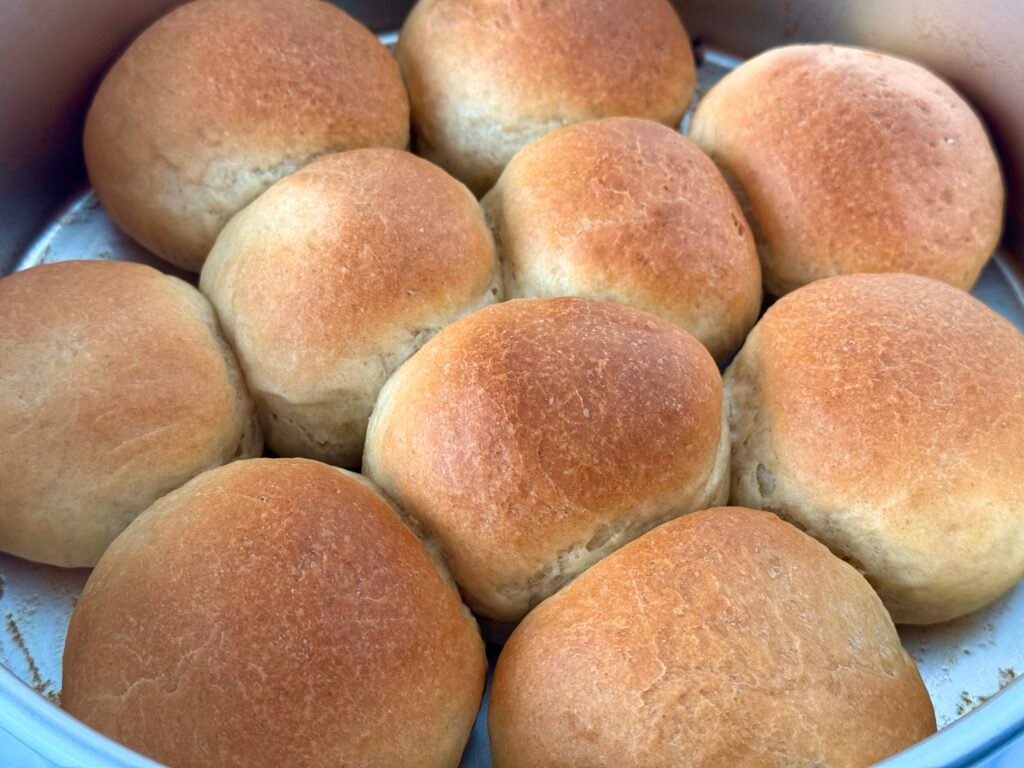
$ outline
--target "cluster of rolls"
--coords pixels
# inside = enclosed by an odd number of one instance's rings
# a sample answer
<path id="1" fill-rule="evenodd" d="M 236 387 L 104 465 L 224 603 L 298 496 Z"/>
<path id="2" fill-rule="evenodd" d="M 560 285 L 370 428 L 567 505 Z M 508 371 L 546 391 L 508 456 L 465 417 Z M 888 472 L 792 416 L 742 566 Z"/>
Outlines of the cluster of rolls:
<path id="1" fill-rule="evenodd" d="M 1004 195 L 995 154 L 975 113 L 943 81 L 912 63 L 863 50 L 801 45 L 766 52 L 732 72 L 699 102 L 688 139 L 676 131 L 696 84 L 688 36 L 667 0 L 525 3 L 508 0 L 419 0 L 402 30 L 394 57 L 344 11 L 314 0 L 195 0 L 158 21 L 132 44 L 100 85 L 85 126 L 85 156 L 96 193 L 115 222 L 153 252 L 199 276 L 198 288 L 140 265 L 86 261 L 42 266 L 0 280 L 0 549 L 57 566 L 96 566 L 71 619 L 64 659 L 63 706 L 95 728 L 171 766 L 457 766 L 478 711 L 487 667 L 481 635 L 506 642 L 495 672 L 488 727 L 495 766 L 869 765 L 935 731 L 931 701 L 892 624 L 941 622 L 987 605 L 1024 576 L 1024 336 L 966 293 L 999 240 Z M 780 299 L 759 319 L 763 290 Z"/>

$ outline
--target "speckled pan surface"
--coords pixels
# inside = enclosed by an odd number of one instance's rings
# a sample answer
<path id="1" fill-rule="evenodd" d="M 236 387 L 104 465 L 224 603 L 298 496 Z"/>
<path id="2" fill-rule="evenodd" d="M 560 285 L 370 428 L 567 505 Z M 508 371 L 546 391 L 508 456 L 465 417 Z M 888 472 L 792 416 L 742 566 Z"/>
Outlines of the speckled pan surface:
<path id="1" fill-rule="evenodd" d="M 946 731 L 888 762 L 893 767 L 950 765 L 1024 765 L 1024 746 L 1005 754 L 1007 741 L 1024 734 L 1024 683 L 1011 685 L 1018 676 L 1024 676 L 1024 587 L 1023 583 L 992 606 L 976 614 L 936 627 L 903 629 L 900 634 L 907 649 L 917 661 L 934 702 L 939 724 Z M 0 765 L 87 765 L 92 766 L 153 765 L 80 726 L 50 704 L 59 700 L 62 649 L 69 615 L 89 572 L 49 568 L 0 554 L 0 661 L 7 670 L 0 669 L 0 746 L 5 730 L 25 751 L 5 757 L 0 748 Z M 12 271 L 43 263 L 79 258 L 141 261 L 184 276 L 145 252 L 116 229 L 87 188 L 73 195 L 14 261 Z M 973 294 L 1024 330 L 1024 282 L 1020 265 L 1002 252 L 987 266 Z M 734 59 L 706 49 L 700 69 L 699 95 L 738 62 Z M 483 707 L 462 765 L 480 768 L 490 765 Z M 37 693 L 18 685 L 8 670 Z M 492 664 L 498 649 L 491 649 Z M 381 35 L 389 43 L 394 35 Z"/>

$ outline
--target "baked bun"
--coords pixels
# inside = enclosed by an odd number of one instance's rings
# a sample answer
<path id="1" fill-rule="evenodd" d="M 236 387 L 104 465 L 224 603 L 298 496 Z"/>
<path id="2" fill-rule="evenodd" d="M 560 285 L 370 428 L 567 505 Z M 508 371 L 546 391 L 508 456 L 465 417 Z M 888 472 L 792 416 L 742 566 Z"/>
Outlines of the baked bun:
<path id="1" fill-rule="evenodd" d="M 929 278 L 895 274 L 847 276 L 812 284 L 776 303 L 758 323 L 726 375 L 733 437 L 732 496 L 734 503 L 772 510 L 810 533 L 861 570 L 879 593 L 897 623 L 926 624 L 948 620 L 981 607 L 998 597 L 1024 576 L 1024 337 L 1002 318 L 965 293 Z"/>
<path id="2" fill-rule="evenodd" d="M 396 372 L 381 392 L 368 432 L 363 468 L 444 553 L 470 607 L 499 626 L 517 621 L 531 608 L 608 553 L 666 519 L 725 501 L 727 493 L 729 454 L 720 376 L 712 358 L 694 338 L 671 323 L 627 306 L 575 298 L 515 300 L 485 309 L 445 329 Z"/>
<path id="3" fill-rule="evenodd" d="M 336 7 L 318 0 L 195 0 L 176 9 L 147 29 L 112 67 L 97 92 L 85 125 L 84 147 L 89 176 L 102 204 L 119 226 L 148 249 L 184 269 L 198 272 L 220 230 L 230 217 L 276 181 L 320 154 L 366 146 L 404 147 L 408 144 L 409 104 L 395 60 L 373 34 Z"/>
<path id="4" fill-rule="evenodd" d="M 478 196 L 491 187 L 515 152 L 560 125 L 603 117 L 634 114 L 677 127 L 691 100 L 696 80 L 694 61 L 687 34 L 668 0 L 558 0 L 548 3 L 507 0 L 419 0 L 403 25 L 395 52 L 409 90 L 416 150 L 466 183 Z"/>
<path id="5" fill-rule="evenodd" d="M 262 444 L 250 397 L 233 354 L 222 338 L 212 308 L 195 288 L 146 266 L 116 262 L 73 261 L 41 266 L 0 278 L 0 550 L 29 559 L 67 567 L 91 567 L 126 525 L 158 498 L 209 468 L 262 452 Z"/>
<path id="6" fill-rule="evenodd" d="M 939 78 L 917 64 L 871 51 L 827 45 L 802 45 L 773 49 L 746 62 L 723 79 L 700 101 L 689 134 L 721 167 L 744 203 L 758 242 L 766 290 L 778 296 L 820 278 L 858 272 L 907 272 L 932 277 L 961 288 L 970 289 L 1001 237 L 1005 193 L 997 159 L 982 123 L 968 104 Z"/>
<path id="7" fill-rule="evenodd" d="M 529 614 L 505 645 L 495 672 L 488 713 L 494 768 L 633 766 L 676 768 L 731 766 L 824 766 L 850 768 L 867 767 L 935 732 L 932 705 L 914 662 L 903 649 L 888 614 L 863 577 L 809 537 L 769 514 L 738 508 L 706 510 L 663 525 L 615 553 Z"/>
<path id="8" fill-rule="evenodd" d="M 157 502 L 116 540 L 91 576 L 72 615 L 64 655 L 62 704 L 72 715 L 129 747 L 171 766 L 236 766 L 246 768 L 365 766 L 457 766 L 478 709 L 487 665 L 475 622 L 419 542 L 376 491 L 359 476 L 309 460 L 261 459 L 233 464 L 205 474 Z"/>
<path id="9" fill-rule="evenodd" d="M 754 242 L 738 204 L 714 164 L 695 145 L 674 130 L 654 122 L 633 118 L 612 118 L 561 127 L 520 151 L 482 202 L 500 245 L 506 294 L 511 297 L 580 296 L 631 304 L 675 323 L 696 336 L 719 361 L 735 351 L 758 317 L 761 297 L 761 276 Z"/>
<path id="10" fill-rule="evenodd" d="M 359 465 L 366 427 L 376 396 L 389 374 L 444 325 L 498 299 L 500 292 L 500 272 L 492 240 L 479 206 L 467 189 L 434 165 L 403 151 L 371 148 L 324 157 L 278 183 L 234 218 L 221 234 L 201 275 L 201 289 L 210 297 L 245 370 L 270 447 L 280 455 L 303 456 L 346 466 Z"/>

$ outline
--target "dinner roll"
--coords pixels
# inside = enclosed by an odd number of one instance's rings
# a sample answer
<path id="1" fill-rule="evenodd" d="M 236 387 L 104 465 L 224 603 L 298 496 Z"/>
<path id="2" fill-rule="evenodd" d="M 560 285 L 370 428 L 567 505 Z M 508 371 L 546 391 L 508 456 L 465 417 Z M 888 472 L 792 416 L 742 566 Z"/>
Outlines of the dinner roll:
<path id="1" fill-rule="evenodd" d="M 806 530 L 864 573 L 880 595 L 897 623 L 923 624 L 944 621 L 980 608 L 1002 594 L 1024 576 L 1024 337 L 1005 320 L 963 292 L 927 278 L 896 274 L 848 276 L 811 284 L 774 305 L 754 329 L 726 375 L 733 437 L 732 497 L 735 503 L 772 510 Z"/>
<path id="2" fill-rule="evenodd" d="M 207 469 L 262 452 L 262 443 L 250 398 L 234 355 L 222 338 L 212 308 L 195 288 L 146 266 L 117 262 L 72 261 L 41 266 L 0 278 L 0 550 L 22 557 L 65 567 L 91 567 L 124 527 L 155 500 Z"/>
<path id="3" fill-rule="evenodd" d="M 697 78 L 687 33 L 668 0 L 559 0 L 543 3 L 508 0 L 419 0 L 404 24 L 395 50 L 410 96 L 416 150 L 463 181 L 478 195 L 488 191 L 516 151 L 563 124 L 616 115 L 636 115 L 677 127 L 690 102 Z"/>
<path id="4" fill-rule="evenodd" d="M 326 156 L 274 186 L 232 220 L 218 239 L 201 276 L 201 288 L 211 299 L 240 358 L 254 396 L 269 446 L 280 455 L 310 457 L 346 466 L 359 465 L 367 423 L 378 392 L 390 373 L 444 325 L 499 298 L 500 274 L 492 240 L 476 200 L 465 187 L 428 162 L 398 150 L 372 149 Z"/>
<path id="5" fill-rule="evenodd" d="M 64 655 L 62 704 L 73 716 L 124 744 L 168 765 L 253 768 L 363 766 L 457 766 L 478 710 L 487 666 L 475 621 L 422 546 L 370 484 L 358 476 L 309 460 L 261 459 L 237 463 L 206 473 L 156 503 L 117 539 L 91 576 L 72 615 Z"/>
<path id="6" fill-rule="evenodd" d="M 97 92 L 85 125 L 84 147 L 89 176 L 104 207 L 119 226 L 148 249 L 184 269 L 198 272 L 216 237 L 229 218 L 277 180 L 324 153 L 367 146 L 405 147 L 408 143 L 409 107 L 397 64 L 373 34 L 336 7 L 318 0 L 195 0 L 176 9 L 145 31 L 112 67 Z"/>
<path id="7" fill-rule="evenodd" d="M 515 300 L 486 309 L 445 329 L 396 372 L 380 394 L 369 430 L 363 468 L 444 553 L 470 607 L 491 621 L 493 636 L 599 559 L 662 521 L 726 500 L 729 454 L 720 376 L 712 358 L 694 338 L 674 325 L 628 306 L 574 298 Z"/>
<path id="8" fill-rule="evenodd" d="M 506 294 L 518 297 L 575 295 L 630 304 L 674 322 L 693 334 L 719 360 L 734 352 L 758 317 L 761 295 L 761 277 L 754 242 L 738 204 L 714 164 L 695 145 L 674 130 L 654 122 L 632 118 L 612 118 L 561 127 L 517 153 L 483 203 L 500 246 Z"/>
<path id="9" fill-rule="evenodd" d="M 529 614 L 506 644 L 496 668 L 488 713 L 494 768 L 598 767 L 715 768 L 722 766 L 792 766 L 867 767 L 935 732 L 933 708 L 914 662 L 903 649 L 888 614 L 863 577 L 810 538 L 770 515 L 736 507 L 703 511 L 663 525 L 615 553 Z"/>
<path id="10" fill-rule="evenodd" d="M 1003 222 L 1004 191 L 997 159 L 979 117 L 957 93 L 932 73 L 913 63 L 871 51 L 827 45 L 802 45 L 773 49 L 745 63 L 724 78 L 702 100 L 690 126 L 690 135 L 720 166 L 744 203 L 758 243 L 767 292 L 779 296 L 817 279 L 856 272 L 908 272 L 932 277 L 961 288 L 970 289 L 999 241 Z"/>

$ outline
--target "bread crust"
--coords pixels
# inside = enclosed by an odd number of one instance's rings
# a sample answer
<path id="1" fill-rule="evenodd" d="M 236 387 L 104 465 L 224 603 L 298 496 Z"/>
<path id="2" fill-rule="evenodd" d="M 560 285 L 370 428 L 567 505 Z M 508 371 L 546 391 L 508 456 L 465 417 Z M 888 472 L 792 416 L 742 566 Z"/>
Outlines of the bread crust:
<path id="1" fill-rule="evenodd" d="M 947 83 L 917 64 L 872 51 L 827 45 L 798 45 L 774 49 L 753 58 L 725 77 L 700 101 L 689 134 L 721 167 L 745 204 L 757 239 L 767 293 L 779 296 L 817 279 L 858 272 L 909 272 L 937 279 L 968 290 L 1001 239 L 1005 195 L 999 164 L 985 128 L 971 107 Z"/>
<path id="2" fill-rule="evenodd" d="M 574 298 L 515 300 L 490 307 L 446 328 L 397 371 L 380 394 L 369 428 L 363 470 L 441 547 L 467 602 L 477 613 L 497 622 L 514 623 L 529 609 L 611 551 L 666 519 L 725 501 L 729 459 L 720 377 L 712 358 L 694 338 L 668 322 L 627 306 Z"/>
<path id="3" fill-rule="evenodd" d="M 934 712 L 914 662 L 904 650 L 884 608 L 863 578 L 817 542 L 770 514 L 734 507 L 698 512 L 664 524 L 608 557 L 527 615 L 503 649 L 495 671 L 489 707 L 490 741 L 495 768 L 604 767 L 833 766 L 837 768 L 864 768 L 934 733 Z"/>
<path id="4" fill-rule="evenodd" d="M 339 9 L 319 0 L 197 0 L 175 9 L 141 34 L 107 73 L 95 97 L 85 125 L 84 150 L 90 178 L 105 209 L 122 229 L 154 253 L 184 269 L 198 272 L 221 228 L 231 217 L 273 183 L 321 154 L 369 146 L 404 148 L 408 144 L 409 106 L 397 64 L 372 33 Z"/>
<path id="5" fill-rule="evenodd" d="M 419 0 L 405 22 L 395 51 L 410 94 L 416 151 L 447 169 L 480 196 L 491 187 L 516 151 L 560 125 L 607 116 L 636 115 L 677 127 L 691 99 L 697 77 L 686 29 L 667 0 L 560 0 L 550 3 L 522 3 L 509 0 Z"/>
<path id="6" fill-rule="evenodd" d="M 720 361 L 736 350 L 758 317 L 761 297 L 761 275 L 754 242 L 739 206 L 717 168 L 699 148 L 676 131 L 655 122 L 634 118 L 611 118 L 561 127 L 520 151 L 482 202 L 499 245 L 508 297 L 580 296 L 629 304 L 674 322 L 695 336 Z"/>
<path id="7" fill-rule="evenodd" d="M 284 766 L 457 766 L 479 706 L 487 663 L 475 622 L 410 531 L 366 479 L 309 460 L 261 459 L 236 463 L 204 474 L 156 503 L 114 543 L 91 576 L 73 613 L 65 649 L 62 704 L 71 714 L 116 740 L 168 765 L 273 768 Z"/>
<path id="8" fill-rule="evenodd" d="M 263 446 L 252 403 L 236 359 L 222 336 L 212 307 L 194 287 L 149 267 L 121 262 L 73 261 L 40 266 L 0 279 L 0 488 L 0 549 L 24 558 L 67 567 L 92 567 L 119 532 L 151 503 L 203 471 L 235 459 L 260 454 Z"/>
<path id="9" fill-rule="evenodd" d="M 733 439 L 732 502 L 770 510 L 799 525 L 863 571 L 898 623 L 926 624 L 944 621 L 977 609 L 998 597 L 1024 576 L 1024 337 L 1008 322 L 962 291 L 924 277 L 891 274 L 846 276 L 813 283 L 774 304 L 762 318 L 725 375 Z"/>
<path id="10" fill-rule="evenodd" d="M 302 456 L 357 468 L 372 406 L 387 377 L 437 331 L 449 323 L 501 298 L 501 277 L 493 242 L 477 201 L 465 187 L 437 167 L 404 151 L 377 148 L 341 153 L 321 158 L 280 182 L 235 217 L 220 235 L 201 276 L 200 286 L 218 310 L 228 338 L 237 351 L 257 403 L 268 444 L 279 456 Z"/>

